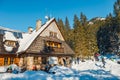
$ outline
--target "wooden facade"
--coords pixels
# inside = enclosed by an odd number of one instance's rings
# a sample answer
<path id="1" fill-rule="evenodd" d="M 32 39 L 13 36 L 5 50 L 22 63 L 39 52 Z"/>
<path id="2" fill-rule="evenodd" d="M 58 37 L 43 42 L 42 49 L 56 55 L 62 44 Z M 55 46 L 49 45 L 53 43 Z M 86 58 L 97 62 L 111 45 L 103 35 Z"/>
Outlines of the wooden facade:
<path id="1" fill-rule="evenodd" d="M 0 53 L 3 52 L 3 36 L 4 35 L 0 34 Z"/>
<path id="2" fill-rule="evenodd" d="M 15 56 L 17 55 L 15 54 L 0 54 L 0 66 L 7 66 L 11 64 L 14 64 L 19 65 L 19 58 Z"/>
<path id="3" fill-rule="evenodd" d="M 0 66 L 6 66 L 11 64 L 15 64 L 18 65 L 19 63 L 19 59 L 15 53 L 11 52 L 7 52 L 5 49 L 3 44 L 7 44 L 3 42 L 3 36 L 4 35 L 0 34 Z M 11 45 L 15 47 L 14 42 L 12 40 L 10 43 L 12 42 L 13 44 L 13 45 L 8 43 L 8 45 Z"/>
<path id="4" fill-rule="evenodd" d="M 51 57 L 57 57 L 58 59 L 58 64 L 63 65 L 64 65 L 63 62 L 63 58 L 66 59 L 66 60 L 74 55 L 73 53 L 74 53 L 66 43 L 67 42 L 58 41 L 54 40 L 54 39 L 53 37 L 51 42 L 51 37 L 49 40 L 48 38 L 50 37 L 45 38 L 47 37 L 38 36 L 29 47 L 24 53 L 20 53 L 19 55 L 22 59 L 21 60 L 22 63 L 19 65 L 23 66 L 24 65 L 28 68 L 26 69 L 31 69 L 29 70 L 33 69 L 31 67 L 32 65 L 36 65 L 40 67 L 40 65 L 46 64 L 48 63 L 48 59 Z M 49 41 L 50 43 L 50 44 L 48 43 Z M 56 47 L 55 45 L 56 43 Z M 25 65 L 26 64 L 28 65 Z"/>

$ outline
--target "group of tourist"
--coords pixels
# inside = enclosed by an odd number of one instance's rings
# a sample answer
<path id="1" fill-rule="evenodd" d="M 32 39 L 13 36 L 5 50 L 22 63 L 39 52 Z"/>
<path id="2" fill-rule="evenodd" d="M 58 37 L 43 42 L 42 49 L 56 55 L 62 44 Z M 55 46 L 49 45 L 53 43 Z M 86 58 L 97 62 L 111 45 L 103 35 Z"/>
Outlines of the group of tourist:
<path id="1" fill-rule="evenodd" d="M 100 53 L 95 53 L 94 55 L 95 61 L 100 61 L 100 59 L 103 65 L 103 68 L 105 68 L 105 62 L 106 64 L 104 56 L 99 54 Z"/>

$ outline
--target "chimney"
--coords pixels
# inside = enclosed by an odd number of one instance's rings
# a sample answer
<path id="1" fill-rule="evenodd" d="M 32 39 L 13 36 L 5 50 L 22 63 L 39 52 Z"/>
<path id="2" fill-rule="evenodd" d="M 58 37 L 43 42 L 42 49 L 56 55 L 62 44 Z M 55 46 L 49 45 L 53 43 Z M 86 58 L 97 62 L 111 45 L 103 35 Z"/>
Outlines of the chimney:
<path id="1" fill-rule="evenodd" d="M 42 24 L 42 21 L 41 20 L 37 20 L 36 23 L 36 30 L 37 32 L 40 28 Z"/>
<path id="2" fill-rule="evenodd" d="M 32 27 L 28 27 L 28 33 L 31 34 L 33 32 L 33 28 Z"/>

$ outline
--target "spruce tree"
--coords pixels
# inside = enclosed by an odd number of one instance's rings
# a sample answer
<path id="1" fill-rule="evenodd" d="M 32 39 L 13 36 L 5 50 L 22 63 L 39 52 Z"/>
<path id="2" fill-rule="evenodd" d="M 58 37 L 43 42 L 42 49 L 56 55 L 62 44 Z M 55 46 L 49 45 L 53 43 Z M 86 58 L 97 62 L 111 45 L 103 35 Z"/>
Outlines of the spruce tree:
<path id="1" fill-rule="evenodd" d="M 75 16 L 74 14 L 74 22 L 73 26 L 74 30 L 74 50 L 76 54 L 76 56 L 78 56 L 80 51 L 79 52 L 80 46 L 78 44 L 80 43 L 79 36 L 79 28 L 80 24 L 79 19 L 76 14 Z"/>
<path id="2" fill-rule="evenodd" d="M 65 27 L 66 31 L 68 31 L 69 33 L 70 29 L 70 26 L 68 18 L 66 16 L 65 21 Z"/>
<path id="3" fill-rule="evenodd" d="M 117 0 L 114 4 L 114 15 L 117 16 L 119 15 L 120 11 L 120 0 Z"/>
<path id="4" fill-rule="evenodd" d="M 61 18 L 60 20 L 59 17 L 57 23 L 59 28 L 62 33 L 64 38 L 65 38 L 65 27 L 63 22 Z"/>
<path id="5" fill-rule="evenodd" d="M 65 35 L 67 44 L 72 48 L 73 48 L 73 36 L 72 32 L 73 32 L 71 28 L 70 27 L 69 21 L 67 17 L 65 19 Z"/>

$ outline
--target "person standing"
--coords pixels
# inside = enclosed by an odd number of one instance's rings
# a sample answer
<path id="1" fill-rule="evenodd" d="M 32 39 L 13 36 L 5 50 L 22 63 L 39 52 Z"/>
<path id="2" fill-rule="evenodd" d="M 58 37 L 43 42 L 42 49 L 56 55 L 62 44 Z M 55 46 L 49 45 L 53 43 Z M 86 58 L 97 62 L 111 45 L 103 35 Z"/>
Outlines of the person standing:
<path id="1" fill-rule="evenodd" d="M 104 69 L 105 67 L 105 62 L 106 64 L 104 57 L 102 55 L 102 61 Z"/>
<path id="2" fill-rule="evenodd" d="M 95 53 L 94 55 L 95 61 L 99 61 L 99 58 L 97 58 L 101 55 L 99 53 Z"/>
<path id="3" fill-rule="evenodd" d="M 81 58 L 77 57 L 77 63 L 79 64 L 80 59 Z"/>

